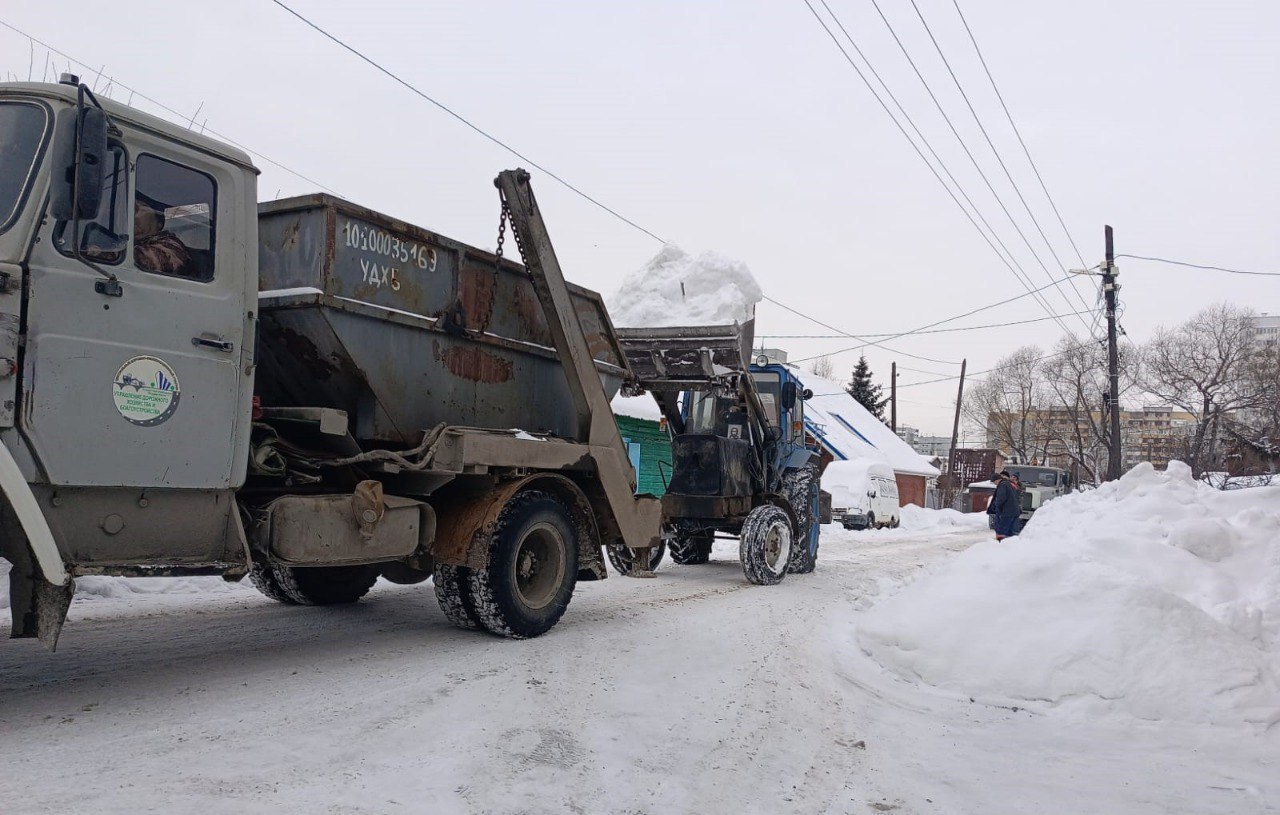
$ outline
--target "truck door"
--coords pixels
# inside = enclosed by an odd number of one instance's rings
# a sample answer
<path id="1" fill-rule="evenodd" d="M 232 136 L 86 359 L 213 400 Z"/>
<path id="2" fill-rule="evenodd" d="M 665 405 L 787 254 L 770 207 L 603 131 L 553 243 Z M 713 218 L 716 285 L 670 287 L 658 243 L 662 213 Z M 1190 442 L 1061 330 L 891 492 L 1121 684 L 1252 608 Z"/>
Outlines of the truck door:
<path id="1" fill-rule="evenodd" d="M 97 265 L 117 276 L 123 294 L 114 297 L 94 289 L 106 277 L 71 256 L 71 227 L 49 217 L 31 254 L 22 425 L 50 482 L 55 485 L 162 487 L 213 489 L 237 486 L 244 474 L 248 427 L 249 381 L 244 369 L 252 360 L 247 281 L 253 270 L 246 246 L 256 251 L 256 233 L 240 209 L 253 193 L 242 172 L 205 153 L 180 149 L 172 142 L 142 132 L 110 144 L 102 207 L 95 221 L 81 223 L 81 251 Z"/>

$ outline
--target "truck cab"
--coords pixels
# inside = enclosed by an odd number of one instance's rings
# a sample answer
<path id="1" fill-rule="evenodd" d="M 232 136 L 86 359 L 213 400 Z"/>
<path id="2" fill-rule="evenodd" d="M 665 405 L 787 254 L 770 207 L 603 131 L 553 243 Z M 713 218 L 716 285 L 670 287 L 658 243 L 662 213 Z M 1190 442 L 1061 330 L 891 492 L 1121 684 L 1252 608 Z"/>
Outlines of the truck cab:
<path id="1" fill-rule="evenodd" d="M 1007 468 L 1009 472 L 1017 477 L 1021 488 L 1019 528 L 1024 527 L 1036 511 L 1049 501 L 1066 494 L 1072 487 L 1070 474 L 1066 470 L 1045 466 L 1009 464 Z"/>
<path id="2" fill-rule="evenodd" d="M 105 99 L 99 102 L 73 80 L 64 83 L 0 85 L 0 373 L 0 441 L 13 465 L 8 477 L 25 481 L 68 559 L 101 570 L 145 561 L 166 550 L 174 566 L 200 572 L 244 559 L 244 544 L 231 495 L 246 477 L 256 302 L 256 170 L 246 154 L 201 135 Z M 79 159 L 101 167 L 101 179 L 83 180 L 75 173 L 77 134 L 96 129 L 106 137 Z M 13 534 L 5 534 L 4 554 L 17 564 Z"/>

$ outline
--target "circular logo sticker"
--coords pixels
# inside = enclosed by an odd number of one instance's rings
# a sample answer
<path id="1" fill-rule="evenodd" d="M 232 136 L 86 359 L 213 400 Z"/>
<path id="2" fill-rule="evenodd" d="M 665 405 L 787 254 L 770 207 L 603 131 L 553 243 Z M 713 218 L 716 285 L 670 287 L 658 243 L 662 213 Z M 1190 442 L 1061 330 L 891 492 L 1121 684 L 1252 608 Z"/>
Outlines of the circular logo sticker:
<path id="1" fill-rule="evenodd" d="M 151 356 L 137 356 L 124 363 L 116 374 L 112 394 L 116 409 L 128 422 L 141 426 L 155 426 L 167 421 L 177 409 L 180 393 L 178 378 L 172 368 L 162 360 Z"/>

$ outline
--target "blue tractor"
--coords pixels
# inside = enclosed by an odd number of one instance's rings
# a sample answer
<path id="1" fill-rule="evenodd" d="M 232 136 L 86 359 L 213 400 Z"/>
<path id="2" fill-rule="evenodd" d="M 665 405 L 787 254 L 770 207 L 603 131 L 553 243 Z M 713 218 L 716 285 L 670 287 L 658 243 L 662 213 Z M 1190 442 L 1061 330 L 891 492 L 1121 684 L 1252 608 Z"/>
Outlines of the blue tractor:
<path id="1" fill-rule="evenodd" d="M 632 376 L 630 392 L 649 391 L 663 412 L 672 441 L 672 470 L 662 502 L 664 542 L 676 564 L 706 564 L 716 532 L 739 536 L 739 554 L 745 576 L 752 584 L 777 584 L 788 573 L 812 573 L 816 564 L 819 534 L 821 458 L 815 441 L 805 435 L 804 402 L 810 395 L 793 369 L 762 358 L 748 366 L 753 325 L 747 325 L 617 330 Z M 611 549 L 614 566 L 625 575 L 651 571 L 664 551 Z"/>

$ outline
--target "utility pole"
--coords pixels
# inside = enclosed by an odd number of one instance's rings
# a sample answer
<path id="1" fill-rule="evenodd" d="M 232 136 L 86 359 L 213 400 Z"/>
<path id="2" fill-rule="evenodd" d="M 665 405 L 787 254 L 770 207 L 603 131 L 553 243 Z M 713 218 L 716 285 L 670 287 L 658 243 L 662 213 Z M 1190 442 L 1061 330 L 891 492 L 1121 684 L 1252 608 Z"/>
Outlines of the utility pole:
<path id="1" fill-rule="evenodd" d="M 956 471 L 957 467 L 957 451 L 962 400 L 967 363 L 967 358 L 962 359 L 959 381 L 958 390 L 949 455 L 947 479 L 948 484 L 949 502 L 953 502 L 960 489 L 959 475 Z"/>
<path id="2" fill-rule="evenodd" d="M 897 429 L 897 408 L 896 385 L 897 378 L 896 367 L 896 361 L 891 363 L 891 419 L 890 426 L 896 435 Z"/>
<path id="3" fill-rule="evenodd" d="M 1107 480 L 1120 479 L 1122 464 L 1121 435 L 1121 408 L 1119 396 L 1119 355 L 1116 317 L 1117 295 L 1120 286 L 1115 282 L 1118 274 L 1114 261 L 1113 231 L 1111 225 L 1105 225 L 1105 259 L 1102 271 L 1108 334 L 1108 360 L 1110 399 L 1110 417 L 1109 452 Z"/>

